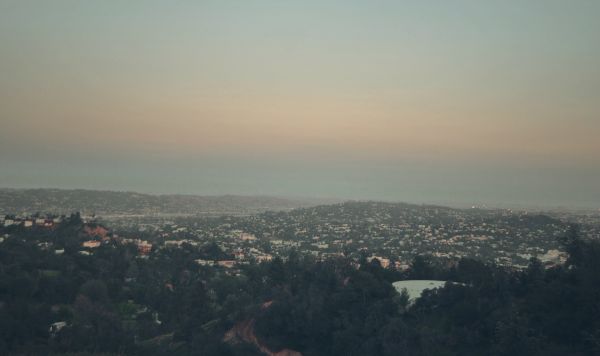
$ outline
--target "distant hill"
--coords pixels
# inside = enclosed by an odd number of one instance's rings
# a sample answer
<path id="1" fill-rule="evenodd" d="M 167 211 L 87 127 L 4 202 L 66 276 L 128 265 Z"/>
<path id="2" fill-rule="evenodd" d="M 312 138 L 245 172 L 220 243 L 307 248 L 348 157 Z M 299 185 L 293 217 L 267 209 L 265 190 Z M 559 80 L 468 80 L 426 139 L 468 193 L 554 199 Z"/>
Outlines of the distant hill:
<path id="1" fill-rule="evenodd" d="M 310 199 L 294 199 L 265 196 L 242 196 L 234 195 L 212 196 L 180 195 L 156 195 L 127 192 L 84 190 L 42 189 L 0 189 L 0 214 L 16 214 L 50 213 L 68 214 L 77 210 L 83 214 L 109 215 L 120 214 L 175 214 L 248 214 L 266 211 L 279 211 L 334 202 L 330 200 Z"/>

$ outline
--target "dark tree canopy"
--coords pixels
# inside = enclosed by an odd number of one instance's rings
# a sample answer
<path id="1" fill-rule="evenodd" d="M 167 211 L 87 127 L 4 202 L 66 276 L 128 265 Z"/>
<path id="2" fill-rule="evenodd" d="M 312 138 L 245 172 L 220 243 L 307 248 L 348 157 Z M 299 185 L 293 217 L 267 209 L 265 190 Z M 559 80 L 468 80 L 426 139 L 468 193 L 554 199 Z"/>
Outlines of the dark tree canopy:
<path id="1" fill-rule="evenodd" d="M 575 227 L 571 229 L 562 244 L 569 255 L 566 265 L 547 269 L 535 258 L 523 271 L 512 271 L 469 259 L 463 259 L 453 266 L 438 265 L 431 257 L 417 256 L 406 273 L 383 268 L 379 262 L 362 260 L 359 269 L 354 261 L 342 258 L 320 262 L 294 252 L 287 258 L 276 258 L 267 263 L 244 265 L 235 274 L 223 268 L 199 265 L 194 260 L 228 258 L 215 243 L 197 247 L 186 245 L 158 250 L 149 258 L 139 258 L 135 249 L 125 245 L 103 244 L 91 255 L 78 254 L 82 221 L 75 213 L 53 232 L 30 233 L 15 231 L 0 244 L 0 354 L 70 354 L 209 355 L 260 355 L 259 347 L 273 351 L 287 349 L 310 355 L 590 355 L 600 354 L 600 243 L 580 238 Z M 396 292 L 391 283 L 403 279 L 442 279 L 456 282 L 434 291 L 428 291 L 412 305 L 407 295 Z M 40 247 L 39 241 L 50 241 L 66 250 L 62 255 Z M 224 340 L 233 330 L 246 336 Z"/>

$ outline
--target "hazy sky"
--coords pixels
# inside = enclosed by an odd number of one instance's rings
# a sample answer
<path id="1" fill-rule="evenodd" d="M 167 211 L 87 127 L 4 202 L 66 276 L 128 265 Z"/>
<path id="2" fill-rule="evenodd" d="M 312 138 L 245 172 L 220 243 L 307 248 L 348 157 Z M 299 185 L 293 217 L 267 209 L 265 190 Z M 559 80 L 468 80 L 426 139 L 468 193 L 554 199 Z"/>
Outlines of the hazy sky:
<path id="1" fill-rule="evenodd" d="M 415 202 L 510 203 L 600 207 L 600 1 L 282 1 L 53 1 L 0 0 L 0 186 L 84 188 L 208 194 L 237 193 L 399 200 Z"/>

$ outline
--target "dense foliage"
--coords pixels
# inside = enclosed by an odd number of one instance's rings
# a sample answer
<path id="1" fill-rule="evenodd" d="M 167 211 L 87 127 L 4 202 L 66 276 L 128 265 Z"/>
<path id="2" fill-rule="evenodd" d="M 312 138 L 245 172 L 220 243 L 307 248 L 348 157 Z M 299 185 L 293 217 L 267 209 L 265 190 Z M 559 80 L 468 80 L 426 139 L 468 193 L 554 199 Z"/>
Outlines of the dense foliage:
<path id="1" fill-rule="evenodd" d="M 214 244 L 198 248 L 187 245 L 154 251 L 149 258 L 141 258 L 134 247 L 108 241 L 89 255 L 81 254 L 82 223 L 76 214 L 53 230 L 12 228 L 0 232 L 10 234 L 0 245 L 0 354 L 57 354 L 61 353 L 239 355 L 262 354 L 258 347 L 274 351 L 289 349 L 308 355 L 590 355 L 600 353 L 600 243 L 580 239 L 573 229 L 563 242 L 570 255 L 567 265 L 546 269 L 535 259 L 525 271 L 512 271 L 466 259 L 453 266 L 441 266 L 426 257 L 417 257 L 406 273 L 381 268 L 377 261 L 356 263 L 343 259 L 320 262 L 295 254 L 266 263 L 245 265 L 238 270 L 197 265 L 196 259 L 218 259 L 220 251 Z M 401 279 L 440 279 L 458 282 L 436 291 L 428 291 L 412 305 L 390 283 Z M 224 338 L 242 324 L 258 340 L 254 343 L 245 342 L 243 337 Z M 66 326 L 58 331 L 49 331 L 50 324 L 65 320 Z M 56 249 L 64 249 L 64 253 L 56 254 Z"/>

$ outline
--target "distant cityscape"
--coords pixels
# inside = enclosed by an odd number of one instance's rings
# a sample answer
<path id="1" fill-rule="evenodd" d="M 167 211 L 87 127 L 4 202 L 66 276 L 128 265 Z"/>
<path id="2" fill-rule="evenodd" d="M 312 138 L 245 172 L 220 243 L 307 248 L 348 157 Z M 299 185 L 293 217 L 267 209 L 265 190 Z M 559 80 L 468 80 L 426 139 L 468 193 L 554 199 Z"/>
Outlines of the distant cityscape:
<path id="1" fill-rule="evenodd" d="M 185 203 L 177 210 L 176 197 L 160 198 L 174 201 L 158 206 L 159 198 L 131 193 L 80 191 L 54 191 L 37 200 L 32 192 L 0 191 L 4 193 L 3 215 L 0 220 L 4 233 L 0 240 L 8 239 L 16 229 L 53 230 L 66 218 L 64 213 L 31 213 L 31 211 L 49 211 L 59 204 L 68 207 L 80 204 L 87 238 L 81 244 L 79 254 L 90 255 L 103 244 L 113 242 L 136 245 L 140 258 L 150 258 L 161 249 L 202 248 L 211 244 L 219 248 L 218 259 L 196 259 L 198 264 L 230 268 L 251 263 L 269 261 L 277 256 L 285 258 L 292 252 L 313 256 L 317 261 L 346 256 L 356 261 L 377 259 L 383 267 L 407 270 L 414 256 L 425 255 L 449 265 L 465 257 L 516 269 L 525 268 L 533 256 L 548 267 L 564 263 L 566 256 L 561 240 L 570 224 L 577 224 L 586 238 L 600 239 L 600 214 L 596 212 L 536 212 L 477 208 L 459 209 L 437 206 L 374 202 L 350 202 L 312 206 L 308 202 L 262 197 L 180 197 Z M 44 234 L 37 234 L 40 246 L 59 254 L 65 252 L 62 248 L 44 240 Z M 16 194 L 27 196 L 29 206 L 5 203 Z M 86 199 L 95 199 L 88 203 L 93 209 L 84 206 Z M 89 214 L 95 210 L 102 214 Z M 11 214 L 7 209 L 18 210 Z"/>

